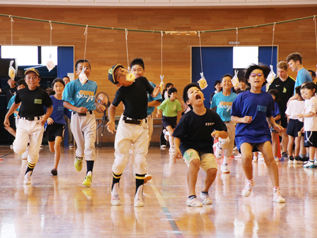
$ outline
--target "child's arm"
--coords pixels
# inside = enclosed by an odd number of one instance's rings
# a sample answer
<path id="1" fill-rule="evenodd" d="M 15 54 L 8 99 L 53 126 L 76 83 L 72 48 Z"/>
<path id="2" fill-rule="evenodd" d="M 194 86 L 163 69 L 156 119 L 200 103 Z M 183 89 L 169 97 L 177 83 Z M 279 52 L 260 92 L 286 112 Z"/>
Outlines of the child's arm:
<path id="1" fill-rule="evenodd" d="M 303 114 L 297 114 L 295 115 L 299 118 L 311 117 L 315 116 L 315 113 L 311 112 Z"/>
<path id="2" fill-rule="evenodd" d="M 20 104 L 21 103 L 17 104 L 14 102 L 7 113 L 5 117 L 4 123 L 5 127 L 9 127 L 10 125 L 9 118 L 14 112 L 15 111 L 16 111 Z"/>
<path id="3" fill-rule="evenodd" d="M 153 91 L 151 95 L 153 97 L 157 97 L 158 93 L 159 95 L 160 89 L 160 84 L 156 85 L 156 86 Z"/>
<path id="4" fill-rule="evenodd" d="M 52 113 L 53 111 L 53 107 L 51 104 L 51 106 L 47 108 L 46 113 L 42 118 L 40 121 L 40 123 L 43 127 L 45 124 L 45 123 Z"/>
<path id="5" fill-rule="evenodd" d="M 64 101 L 63 104 L 64 107 L 71 110 L 76 112 L 79 113 L 85 113 L 89 110 L 87 108 L 83 107 L 77 107 L 73 105 L 66 101 Z"/>
<path id="6" fill-rule="evenodd" d="M 281 119 L 281 115 L 279 114 L 273 119 L 276 121 L 280 120 Z"/>
<path id="7" fill-rule="evenodd" d="M 239 117 L 235 116 L 231 116 L 231 121 L 235 123 L 251 123 L 252 119 L 252 117 L 250 116 Z"/>
<path id="8" fill-rule="evenodd" d="M 228 137 L 228 133 L 225 131 L 220 131 L 216 130 L 212 132 L 211 135 L 213 137 L 215 138 L 213 139 L 218 139 L 219 137 L 223 139 L 226 139 Z"/>
<path id="9" fill-rule="evenodd" d="M 157 110 L 156 117 L 160 117 L 161 115 L 161 110 L 157 108 Z"/>
<path id="10" fill-rule="evenodd" d="M 271 117 L 267 117 L 267 120 L 268 122 L 276 131 L 281 132 L 285 129 L 281 126 L 277 124 L 276 123 L 272 115 Z"/>
<path id="11" fill-rule="evenodd" d="M 108 110 L 109 122 L 106 124 L 107 128 L 108 131 L 113 134 L 116 132 L 115 127 L 115 117 L 116 107 L 112 104 L 111 104 Z"/>

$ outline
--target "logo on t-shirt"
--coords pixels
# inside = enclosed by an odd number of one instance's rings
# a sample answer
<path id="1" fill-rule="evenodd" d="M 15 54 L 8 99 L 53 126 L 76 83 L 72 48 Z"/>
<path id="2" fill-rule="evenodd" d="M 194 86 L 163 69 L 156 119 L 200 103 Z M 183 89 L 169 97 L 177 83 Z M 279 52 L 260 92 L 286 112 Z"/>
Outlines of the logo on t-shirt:
<path id="1" fill-rule="evenodd" d="M 219 108 L 230 108 L 232 106 L 233 102 L 228 102 L 222 101 L 216 106 Z"/>
<path id="2" fill-rule="evenodd" d="M 285 92 L 286 94 L 287 90 L 284 86 L 283 91 L 284 94 Z"/>
<path id="3" fill-rule="evenodd" d="M 257 107 L 257 111 L 264 112 L 266 112 L 266 107 L 261 105 L 258 105 Z"/>
<path id="4" fill-rule="evenodd" d="M 214 122 L 207 122 L 206 121 L 205 126 L 211 126 L 215 124 Z"/>
<path id="5" fill-rule="evenodd" d="M 87 98 L 86 102 L 89 102 L 89 100 L 94 101 L 94 92 L 92 91 L 80 90 L 77 95 L 77 98 Z"/>
<path id="6" fill-rule="evenodd" d="M 42 104 L 42 99 L 34 99 L 34 104 Z"/>

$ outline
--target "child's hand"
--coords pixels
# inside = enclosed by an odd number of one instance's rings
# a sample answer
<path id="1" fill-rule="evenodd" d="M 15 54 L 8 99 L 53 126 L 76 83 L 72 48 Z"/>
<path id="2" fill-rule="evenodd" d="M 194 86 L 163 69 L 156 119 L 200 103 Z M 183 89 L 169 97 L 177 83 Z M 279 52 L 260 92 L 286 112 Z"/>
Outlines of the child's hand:
<path id="1" fill-rule="evenodd" d="M 304 118 L 304 114 L 297 114 L 295 115 L 299 118 Z"/>
<path id="2" fill-rule="evenodd" d="M 302 133 L 304 133 L 304 127 L 302 127 L 300 131 Z"/>
<path id="3" fill-rule="evenodd" d="M 159 94 L 160 90 L 160 84 L 156 85 L 156 86 L 153 91 L 152 94 L 153 97 L 155 97 Z"/>
<path id="4" fill-rule="evenodd" d="M 242 118 L 243 122 L 241 123 L 251 123 L 252 119 L 252 117 L 250 116 L 246 116 Z"/>
<path id="5" fill-rule="evenodd" d="M 47 121 L 47 118 L 45 116 L 43 117 L 39 120 L 39 123 L 42 125 L 40 126 L 44 126 L 46 121 Z"/>
<path id="6" fill-rule="evenodd" d="M 115 122 L 111 121 L 110 121 L 105 125 L 107 126 L 107 130 L 111 133 L 114 134 L 116 132 L 115 127 Z"/>
<path id="7" fill-rule="evenodd" d="M 88 109 L 84 107 L 80 107 L 78 108 L 77 109 L 77 113 L 85 113 L 89 110 Z"/>
<path id="8" fill-rule="evenodd" d="M 174 163 L 176 163 L 176 159 L 181 159 L 182 157 L 181 151 L 180 151 L 179 147 L 176 147 L 175 145 L 175 152 L 173 156 Z"/>
<path id="9" fill-rule="evenodd" d="M 52 125 L 54 122 L 52 118 L 48 118 L 47 120 L 47 124 L 50 125 Z"/>
<path id="10" fill-rule="evenodd" d="M 10 123 L 8 118 L 6 117 L 5 116 L 4 125 L 6 127 L 10 127 Z"/>
<path id="11" fill-rule="evenodd" d="M 212 132 L 211 135 L 214 139 L 218 139 L 219 137 L 220 131 L 215 130 L 215 131 Z"/>
<path id="12" fill-rule="evenodd" d="M 159 110 L 157 110 L 156 117 L 160 117 L 160 115 L 161 115 Z"/>
<path id="13" fill-rule="evenodd" d="M 277 124 L 275 124 L 273 128 L 275 129 L 273 130 L 276 130 L 277 132 L 281 132 L 285 129 L 283 127 Z"/>

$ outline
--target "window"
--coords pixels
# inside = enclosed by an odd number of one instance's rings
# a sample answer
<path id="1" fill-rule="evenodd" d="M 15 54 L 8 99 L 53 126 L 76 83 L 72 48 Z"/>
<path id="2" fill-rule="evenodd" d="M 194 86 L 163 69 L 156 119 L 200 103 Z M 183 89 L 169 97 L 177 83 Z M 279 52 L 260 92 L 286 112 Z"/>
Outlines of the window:
<path id="1" fill-rule="evenodd" d="M 38 63 L 38 47 L 36 46 L 1 46 L 1 58 L 15 58 L 18 65 L 37 65 Z"/>
<path id="2" fill-rule="evenodd" d="M 252 64 L 258 64 L 259 58 L 259 47 L 255 46 L 245 47 L 246 46 L 240 47 L 242 46 L 236 46 L 238 47 L 233 47 L 233 68 L 237 69 L 246 68 Z"/>

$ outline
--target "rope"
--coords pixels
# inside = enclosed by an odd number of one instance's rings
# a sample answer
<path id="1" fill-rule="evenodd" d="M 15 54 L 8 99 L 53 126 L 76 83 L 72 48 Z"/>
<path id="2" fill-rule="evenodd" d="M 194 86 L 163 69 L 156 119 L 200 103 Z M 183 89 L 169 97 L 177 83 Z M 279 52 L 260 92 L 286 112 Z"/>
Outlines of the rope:
<path id="1" fill-rule="evenodd" d="M 236 28 L 236 46 L 238 46 L 238 28 Z"/>
<path id="2" fill-rule="evenodd" d="M 51 21 L 49 21 L 50 25 L 50 46 L 52 46 L 52 31 L 53 29 Z"/>
<path id="3" fill-rule="evenodd" d="M 317 26 L 316 21 L 317 21 L 315 16 L 314 14 L 314 18 L 313 18 L 315 26 L 315 34 L 316 48 L 316 57 L 317 55 L 317 28 L 316 24 Z M 316 66 L 317 68 L 317 63 Z"/>
<path id="4" fill-rule="evenodd" d="M 163 32 L 161 32 L 161 75 L 163 75 Z"/>
<path id="5" fill-rule="evenodd" d="M 9 16 L 11 20 L 10 19 L 11 25 L 11 46 L 13 46 L 13 25 L 14 21 L 11 15 Z"/>
<path id="6" fill-rule="evenodd" d="M 271 65 L 273 65 L 273 50 L 274 46 L 273 48 L 274 40 L 275 27 L 275 23 L 274 22 L 273 29 L 272 41 L 272 45 L 271 60 Z"/>
<path id="7" fill-rule="evenodd" d="M 88 29 L 88 25 L 86 25 L 85 32 L 84 31 L 85 39 L 84 54 L 84 61 L 86 58 L 86 51 L 87 43 Z"/>
<path id="8" fill-rule="evenodd" d="M 125 33 L 126 47 L 127 59 L 127 63 L 128 71 L 130 71 L 129 61 L 128 46 L 128 31 L 129 30 L 125 29 Z"/>
<path id="9" fill-rule="evenodd" d="M 201 74 L 203 72 L 203 68 L 202 57 L 201 42 L 201 38 L 200 31 L 198 31 L 199 42 L 200 48 L 200 56 L 201 70 Z"/>

